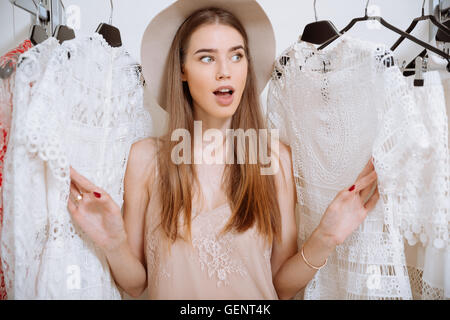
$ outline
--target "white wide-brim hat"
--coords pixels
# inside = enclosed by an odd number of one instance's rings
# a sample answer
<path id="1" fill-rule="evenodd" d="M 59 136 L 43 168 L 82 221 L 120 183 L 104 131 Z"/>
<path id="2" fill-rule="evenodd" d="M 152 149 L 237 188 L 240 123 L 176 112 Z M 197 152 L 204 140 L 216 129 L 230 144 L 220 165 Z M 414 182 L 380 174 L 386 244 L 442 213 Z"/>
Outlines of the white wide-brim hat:
<path id="1" fill-rule="evenodd" d="M 141 46 L 141 57 L 142 71 L 146 82 L 147 88 L 162 108 L 166 109 L 164 101 L 167 79 L 167 60 L 172 42 L 179 27 L 193 12 L 203 8 L 214 7 L 226 10 L 232 14 L 240 21 L 247 33 L 250 53 L 256 78 L 256 84 L 258 95 L 262 92 L 270 78 L 275 58 L 275 38 L 272 24 L 261 6 L 254 0 L 178 0 L 155 16 L 150 22 L 143 35 Z"/>

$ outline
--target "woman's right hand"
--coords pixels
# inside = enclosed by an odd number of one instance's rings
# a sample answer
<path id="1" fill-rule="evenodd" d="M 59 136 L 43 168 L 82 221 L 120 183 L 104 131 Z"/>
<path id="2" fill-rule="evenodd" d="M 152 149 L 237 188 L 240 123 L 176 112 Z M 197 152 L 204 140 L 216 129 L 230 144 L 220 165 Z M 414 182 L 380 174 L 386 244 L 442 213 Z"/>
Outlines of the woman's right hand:
<path id="1" fill-rule="evenodd" d="M 370 160 L 363 169 L 350 189 L 340 191 L 329 205 L 324 214 L 317 229 L 323 234 L 334 240 L 334 245 L 342 244 L 345 240 L 353 231 L 357 229 L 367 216 L 369 212 L 374 208 L 379 199 L 379 195 L 377 181 L 377 175 L 372 161 Z M 374 187 L 375 187 L 373 194 L 369 195 Z M 369 199 L 366 198 L 370 195 Z"/>
<path id="2" fill-rule="evenodd" d="M 74 221 L 93 242 L 105 252 L 113 251 L 126 242 L 126 233 L 120 207 L 114 201 L 107 192 L 96 186 L 86 178 L 71 167 L 70 172 L 71 181 L 68 208 Z"/>

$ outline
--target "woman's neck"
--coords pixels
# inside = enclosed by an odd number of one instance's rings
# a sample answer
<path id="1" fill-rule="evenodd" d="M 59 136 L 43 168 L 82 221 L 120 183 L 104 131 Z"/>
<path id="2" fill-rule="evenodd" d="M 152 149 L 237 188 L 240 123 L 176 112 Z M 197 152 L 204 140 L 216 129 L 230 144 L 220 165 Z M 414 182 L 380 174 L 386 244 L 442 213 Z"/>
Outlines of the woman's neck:
<path id="1" fill-rule="evenodd" d="M 217 164 L 225 164 L 227 159 L 230 155 L 226 153 L 232 152 L 226 148 L 227 134 L 226 130 L 231 128 L 232 117 L 224 118 L 219 118 L 211 116 L 199 108 L 194 108 L 194 140 L 193 138 L 194 146 L 194 153 L 200 152 L 203 158 L 203 153 L 207 153 L 204 156 L 208 156 L 214 158 L 214 162 Z M 215 129 L 216 132 L 206 132 L 211 129 Z M 219 137 L 217 137 L 217 129 L 220 133 Z"/>
<path id="2" fill-rule="evenodd" d="M 201 121 L 203 134 L 206 130 L 211 129 L 217 129 L 221 131 L 225 137 L 226 129 L 231 129 L 231 125 L 232 117 L 222 118 L 215 117 L 210 115 L 205 112 L 200 108 L 196 107 L 194 107 L 194 120 L 197 121 Z"/>

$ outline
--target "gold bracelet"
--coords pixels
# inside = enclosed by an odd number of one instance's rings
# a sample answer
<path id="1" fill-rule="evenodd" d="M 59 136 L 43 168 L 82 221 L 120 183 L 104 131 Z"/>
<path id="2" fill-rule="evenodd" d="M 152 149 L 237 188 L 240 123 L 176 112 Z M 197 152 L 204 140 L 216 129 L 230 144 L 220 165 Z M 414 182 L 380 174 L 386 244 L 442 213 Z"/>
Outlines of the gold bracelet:
<path id="1" fill-rule="evenodd" d="M 319 270 L 324 267 L 327 263 L 328 257 L 325 262 L 322 266 L 318 267 L 317 267 L 313 265 L 308 262 L 304 255 L 304 249 L 303 251 L 304 245 L 302 245 L 301 252 L 302 257 L 305 263 L 310 267 L 316 270 Z"/>

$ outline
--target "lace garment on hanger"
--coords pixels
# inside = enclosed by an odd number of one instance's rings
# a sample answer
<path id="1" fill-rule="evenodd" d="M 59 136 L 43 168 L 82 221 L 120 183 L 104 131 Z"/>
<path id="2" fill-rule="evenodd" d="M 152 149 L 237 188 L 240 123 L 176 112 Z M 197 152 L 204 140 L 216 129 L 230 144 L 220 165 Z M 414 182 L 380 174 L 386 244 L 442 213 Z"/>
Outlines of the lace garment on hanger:
<path id="1" fill-rule="evenodd" d="M 5 78 L 0 77 L 0 239 L 3 221 L 3 198 L 2 193 L 4 160 L 7 149 L 9 138 L 13 105 L 13 95 L 15 80 L 15 71 L 20 55 L 29 50 L 33 46 L 30 40 L 26 39 L 15 48 L 4 55 L 0 59 L 0 68 L 9 68 L 8 74 L 5 74 Z M 0 300 L 7 299 L 7 295 L 1 260 L 1 251 L 0 253 Z"/>
<path id="2" fill-rule="evenodd" d="M 422 168 L 409 178 L 406 183 L 411 186 L 415 186 L 416 192 L 420 192 L 420 197 L 417 202 L 413 202 L 415 210 L 410 213 L 417 213 L 427 221 L 414 225 L 412 230 L 405 232 L 408 237 L 406 247 L 406 257 L 413 295 L 414 299 L 427 299 L 431 300 L 444 299 L 450 299 L 450 248 L 444 240 L 448 240 L 448 229 L 439 228 L 447 226 L 450 213 L 450 169 L 448 141 L 448 122 L 443 88 L 441 78 L 438 71 L 424 73 L 424 87 L 413 87 L 413 77 L 408 78 L 408 85 L 413 92 L 417 105 L 420 106 L 421 116 L 430 135 L 430 142 L 434 147 L 427 156 L 427 161 Z M 436 232 L 424 230 L 423 226 L 440 230 L 442 236 L 433 238 L 428 237 Z"/>
<path id="3" fill-rule="evenodd" d="M 2 247 L 8 254 L 7 262 L 14 262 L 15 267 L 8 275 L 16 298 L 49 299 L 121 299 L 120 294 L 112 278 L 105 256 L 71 220 L 67 207 L 70 182 L 69 165 L 94 183 L 107 191 L 118 205 L 123 206 L 123 182 L 129 151 L 132 143 L 150 135 L 152 125 L 150 115 L 143 107 L 143 90 L 137 64 L 123 48 L 111 48 L 98 33 L 88 37 L 81 37 L 65 42 L 53 52 L 44 75 L 33 92 L 32 102 L 28 105 L 14 144 L 16 161 L 9 161 L 7 171 L 12 180 L 7 191 L 8 198 L 12 199 L 9 220 L 10 226 L 2 240 Z M 26 271 L 17 267 L 25 265 L 35 271 L 31 278 Z M 23 244 L 34 243 L 32 250 Z"/>
<path id="4" fill-rule="evenodd" d="M 442 83 L 444 88 L 445 99 L 446 103 L 446 110 L 448 122 L 448 126 L 450 129 L 450 77 L 446 79 L 443 79 Z M 449 131 L 448 139 L 449 147 L 450 145 L 450 133 Z"/>
<path id="5" fill-rule="evenodd" d="M 430 147 L 428 134 L 420 118 L 413 96 L 398 68 L 394 66 L 394 57 L 384 46 L 354 39 L 344 34 L 335 48 L 325 51 L 319 51 L 305 42 L 296 43 L 283 52 L 276 63 L 268 94 L 268 126 L 280 129 L 280 139 L 291 146 L 298 202 L 297 215 L 300 247 L 318 225 L 323 213 L 339 191 L 351 186 L 372 155 L 376 171 L 394 174 L 397 178 L 410 174 L 402 168 L 402 159 L 413 153 L 418 154 L 417 158 L 411 159 L 411 166 L 423 164 L 421 157 Z M 328 259 L 328 264 L 316 274 L 305 289 L 304 299 L 412 299 L 412 294 L 405 260 L 403 238 L 391 205 L 385 198 L 390 193 L 379 183 L 380 200 L 365 220 Z"/>

